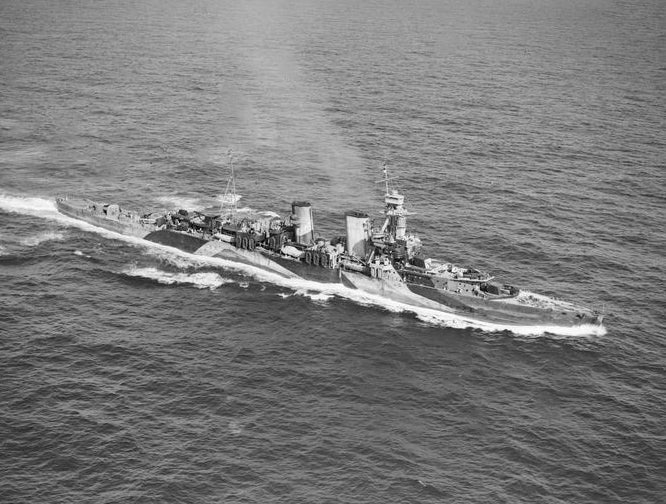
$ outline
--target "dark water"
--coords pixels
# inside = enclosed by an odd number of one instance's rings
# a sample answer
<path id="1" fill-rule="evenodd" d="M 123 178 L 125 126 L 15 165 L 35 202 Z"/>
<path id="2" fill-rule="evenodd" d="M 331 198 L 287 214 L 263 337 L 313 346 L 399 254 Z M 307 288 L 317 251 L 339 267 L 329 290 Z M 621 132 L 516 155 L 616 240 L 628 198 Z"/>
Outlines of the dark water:
<path id="1" fill-rule="evenodd" d="M 0 502 L 441 502 L 656 503 L 666 501 L 665 225 L 666 9 L 662 1 L 421 1 L 81 2 L 60 0 L 0 2 Z M 181 254 L 72 223 L 56 214 L 51 200 L 61 193 L 77 193 L 138 208 L 209 205 L 225 189 L 228 149 L 234 149 L 242 205 L 284 213 L 293 198 L 313 201 L 317 228 L 324 236 L 342 232 L 342 213 L 352 207 L 379 213 L 381 165 L 387 160 L 414 214 L 409 221 L 435 256 L 484 268 L 527 289 L 606 308 L 606 331 L 596 334 L 515 333 L 442 319 L 311 284 L 290 283 L 229 264 Z"/>

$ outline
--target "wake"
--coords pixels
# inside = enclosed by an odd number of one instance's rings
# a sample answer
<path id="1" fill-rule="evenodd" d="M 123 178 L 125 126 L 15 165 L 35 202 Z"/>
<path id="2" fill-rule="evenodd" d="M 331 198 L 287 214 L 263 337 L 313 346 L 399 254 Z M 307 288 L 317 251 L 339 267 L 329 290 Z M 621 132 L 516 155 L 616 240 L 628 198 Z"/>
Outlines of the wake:
<path id="1" fill-rule="evenodd" d="M 131 266 L 122 272 L 129 277 L 136 277 L 148 279 L 164 285 L 190 285 L 196 288 L 214 290 L 223 285 L 233 283 L 233 280 L 224 278 L 220 274 L 209 272 L 187 273 L 174 273 L 166 272 L 154 267 L 141 267 Z"/>
<path id="2" fill-rule="evenodd" d="M 58 212 L 54 201 L 43 198 L 0 195 L 0 209 L 6 212 L 18 213 L 56 221 L 65 226 L 74 227 L 112 239 L 124 241 L 145 249 L 149 253 L 167 261 L 181 269 L 196 267 L 212 267 L 236 272 L 260 281 L 286 288 L 293 293 L 289 296 L 281 294 L 282 298 L 294 295 L 307 297 L 317 303 L 326 302 L 335 297 L 345 299 L 362 306 L 378 307 L 393 313 L 410 313 L 426 324 L 441 327 L 464 329 L 471 328 L 491 332 L 509 332 L 522 336 L 541 336 L 578 337 L 603 336 L 607 332 L 604 326 L 586 325 L 571 327 L 540 325 L 517 325 L 490 323 L 461 315 L 408 305 L 358 290 L 348 288 L 341 284 L 325 284 L 299 278 L 287 278 L 251 265 L 242 264 L 225 259 L 192 254 L 167 246 L 113 232 L 63 215 Z M 188 284 L 198 288 L 215 289 L 234 280 L 224 278 L 216 273 L 170 273 L 154 268 L 130 268 L 122 272 L 129 276 L 143 277 L 165 285 Z"/>

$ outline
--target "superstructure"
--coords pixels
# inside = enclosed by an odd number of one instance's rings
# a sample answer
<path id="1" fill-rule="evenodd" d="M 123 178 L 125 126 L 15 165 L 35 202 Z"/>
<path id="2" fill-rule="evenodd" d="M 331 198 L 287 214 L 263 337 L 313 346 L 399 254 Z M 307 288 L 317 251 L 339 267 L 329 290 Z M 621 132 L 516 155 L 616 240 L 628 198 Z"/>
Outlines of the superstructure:
<path id="1" fill-rule="evenodd" d="M 476 269 L 425 257 L 420 239 L 408 231 L 404 196 L 391 186 L 386 167 L 384 167 L 384 217 L 376 227 L 368 214 L 360 211 L 348 211 L 345 215 L 345 235 L 328 240 L 315 235 L 312 205 L 306 201 L 293 201 L 288 217 L 282 218 L 272 212 L 244 213 L 237 210 L 233 171 L 226 195 L 231 207 L 201 211 L 180 210 L 142 215 L 135 212 L 122 210 L 118 205 L 98 203 L 86 199 L 56 198 L 57 208 L 64 214 L 119 233 L 134 236 L 196 254 L 223 258 L 255 266 L 288 277 L 302 278 L 319 282 L 341 282 L 349 288 L 358 289 L 409 305 L 465 315 L 479 320 L 506 324 L 572 326 L 587 324 L 601 325 L 602 315 L 590 309 L 541 295 L 522 291 L 516 287 L 497 281 L 489 274 Z"/>

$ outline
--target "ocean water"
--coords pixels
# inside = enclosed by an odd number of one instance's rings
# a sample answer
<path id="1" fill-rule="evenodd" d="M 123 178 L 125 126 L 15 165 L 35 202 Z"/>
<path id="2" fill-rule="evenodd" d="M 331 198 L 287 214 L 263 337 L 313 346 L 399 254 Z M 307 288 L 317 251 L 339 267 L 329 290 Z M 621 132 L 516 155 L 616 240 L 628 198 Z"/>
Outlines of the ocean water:
<path id="1" fill-rule="evenodd" d="M 4 0 L 0 6 L 0 499 L 7 503 L 280 502 L 658 503 L 666 501 L 666 298 L 664 291 L 666 236 L 666 6 L 658 0 L 348 1 L 22 1 Z M 603 331 L 553 332 L 548 328 L 506 329 L 414 310 L 334 287 L 285 280 L 228 262 L 197 257 L 110 233 L 58 215 L 52 202 L 58 194 L 76 194 L 140 209 L 210 206 L 224 190 L 232 150 L 242 206 L 286 213 L 293 199 L 307 199 L 314 204 L 316 232 L 328 237 L 343 233 L 343 212 L 353 208 L 381 215 L 381 167 L 386 161 L 412 212 L 409 222 L 433 256 L 479 267 L 523 288 L 598 307 L 607 313 Z"/>

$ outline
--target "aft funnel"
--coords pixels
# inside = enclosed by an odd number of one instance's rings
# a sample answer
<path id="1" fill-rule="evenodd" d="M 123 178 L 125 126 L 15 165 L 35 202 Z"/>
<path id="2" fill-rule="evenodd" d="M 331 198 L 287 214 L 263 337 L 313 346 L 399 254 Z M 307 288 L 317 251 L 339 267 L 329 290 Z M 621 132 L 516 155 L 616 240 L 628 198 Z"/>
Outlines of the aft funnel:
<path id="1" fill-rule="evenodd" d="M 367 253 L 366 248 L 370 236 L 371 228 L 368 214 L 356 211 L 351 211 L 346 213 L 346 226 L 347 238 L 346 247 L 349 254 L 360 258 L 365 259 Z"/>
<path id="2" fill-rule="evenodd" d="M 294 224 L 295 224 L 296 243 L 301 244 L 310 245 L 314 240 L 312 209 L 310 202 L 300 201 L 294 201 L 292 204 L 292 212 L 296 217 Z"/>

